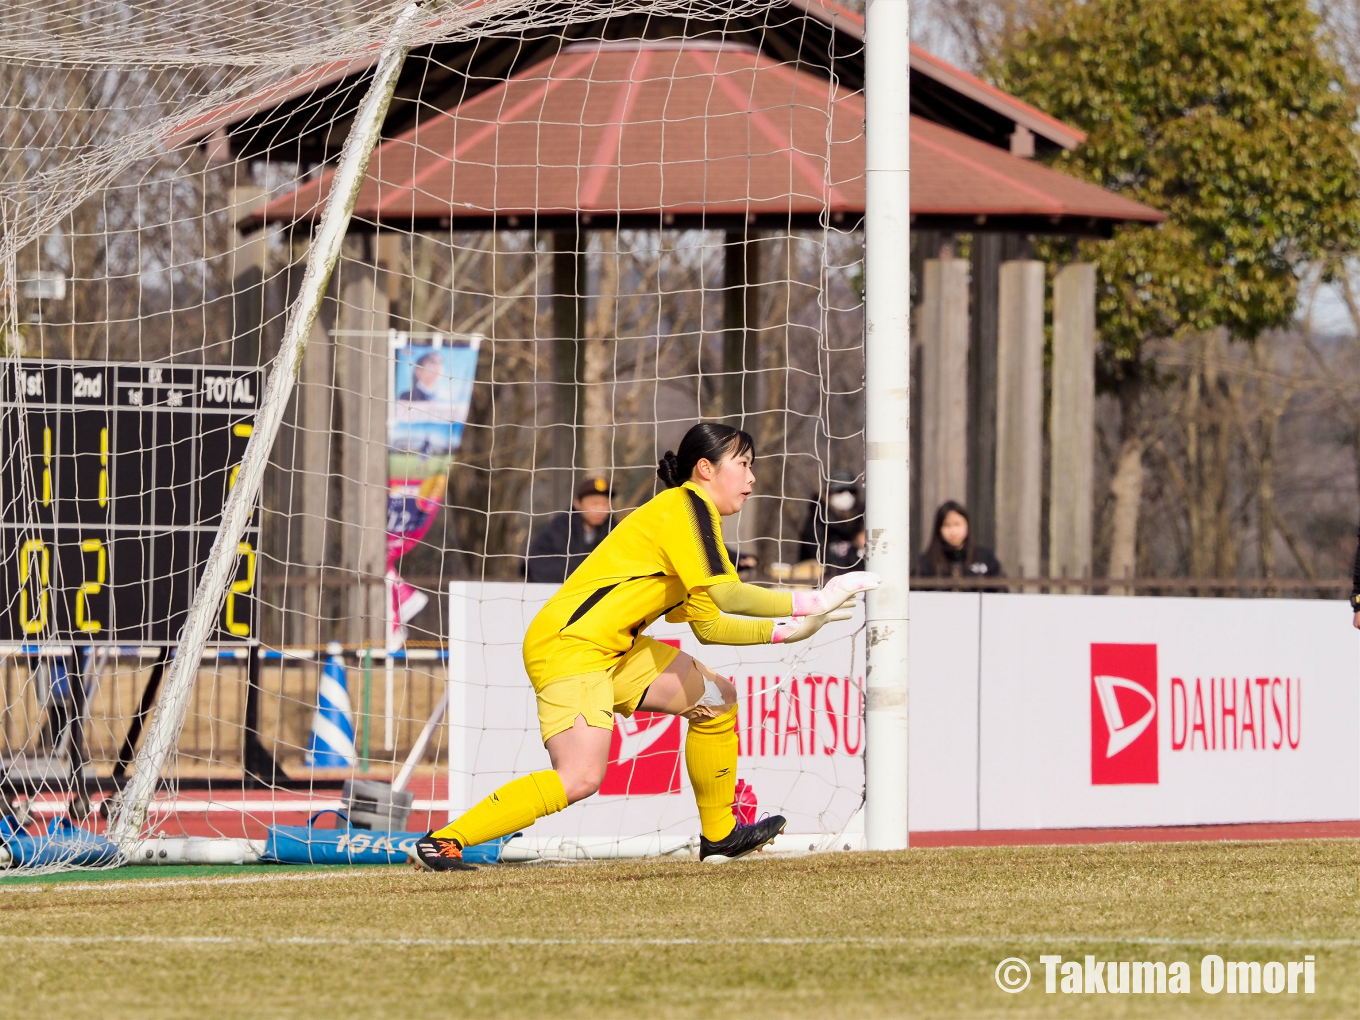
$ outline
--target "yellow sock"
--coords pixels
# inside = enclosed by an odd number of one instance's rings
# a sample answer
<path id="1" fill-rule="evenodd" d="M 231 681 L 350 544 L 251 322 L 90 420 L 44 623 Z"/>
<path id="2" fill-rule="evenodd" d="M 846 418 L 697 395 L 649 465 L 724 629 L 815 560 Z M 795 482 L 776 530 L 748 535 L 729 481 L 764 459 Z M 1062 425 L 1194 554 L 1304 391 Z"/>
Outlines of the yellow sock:
<path id="1" fill-rule="evenodd" d="M 730 711 L 716 718 L 690 722 L 685 745 L 686 766 L 694 792 L 704 837 L 712 841 L 721 840 L 730 834 L 736 825 L 733 811 L 739 743 L 735 727 L 737 710 L 734 705 Z"/>
<path id="2" fill-rule="evenodd" d="M 447 826 L 435 832 L 435 837 L 456 839 L 464 847 L 480 844 L 528 827 L 537 819 L 564 809 L 568 805 L 565 789 L 556 771 L 545 770 L 516 779 L 500 787 Z"/>

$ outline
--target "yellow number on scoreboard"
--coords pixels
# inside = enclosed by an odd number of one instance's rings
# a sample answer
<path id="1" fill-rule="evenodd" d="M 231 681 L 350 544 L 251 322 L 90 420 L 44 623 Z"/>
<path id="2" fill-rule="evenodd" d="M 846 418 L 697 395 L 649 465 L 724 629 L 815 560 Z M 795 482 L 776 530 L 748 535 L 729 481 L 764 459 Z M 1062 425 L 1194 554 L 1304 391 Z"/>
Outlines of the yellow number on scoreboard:
<path id="1" fill-rule="evenodd" d="M 46 627 L 48 614 L 47 589 L 50 573 L 50 553 L 43 539 L 34 538 L 26 541 L 21 548 L 19 562 L 20 600 L 20 623 L 24 634 L 38 634 Z M 27 585 L 31 572 L 33 552 L 38 554 L 39 570 L 38 615 L 36 619 L 29 619 L 29 593 Z"/>
<path id="2" fill-rule="evenodd" d="M 107 506 L 109 493 L 108 478 L 109 444 L 107 428 L 101 428 L 100 433 L 100 471 L 98 487 L 98 500 L 100 508 Z"/>
<path id="3" fill-rule="evenodd" d="M 42 477 L 42 501 L 44 506 L 51 506 L 53 491 L 51 469 L 51 465 L 53 449 L 52 431 L 50 427 L 43 427 L 43 461 L 44 465 Z"/>
<path id="4" fill-rule="evenodd" d="M 233 434 L 239 438 L 249 438 L 253 431 L 253 425 L 243 423 L 239 423 L 233 426 Z M 240 464 L 233 466 L 229 474 L 228 485 L 228 491 L 231 491 L 235 486 L 240 470 Z"/>
<path id="5" fill-rule="evenodd" d="M 86 615 L 86 597 L 100 592 L 106 580 L 107 554 L 104 544 L 100 539 L 92 538 L 81 541 L 82 553 L 97 552 L 96 577 L 95 581 L 86 581 L 80 587 L 77 593 L 75 605 L 75 620 L 77 628 L 91 634 L 96 633 L 102 629 L 102 622 L 95 620 L 87 620 Z"/>
<path id="6" fill-rule="evenodd" d="M 249 594 L 253 586 L 255 575 L 256 555 L 249 542 L 243 541 L 238 544 L 238 553 L 245 558 L 246 575 L 243 579 L 233 582 L 227 596 L 225 610 L 225 625 L 229 633 L 243 637 L 250 636 L 250 625 L 245 622 L 237 622 L 235 618 L 235 599 L 238 594 Z"/>

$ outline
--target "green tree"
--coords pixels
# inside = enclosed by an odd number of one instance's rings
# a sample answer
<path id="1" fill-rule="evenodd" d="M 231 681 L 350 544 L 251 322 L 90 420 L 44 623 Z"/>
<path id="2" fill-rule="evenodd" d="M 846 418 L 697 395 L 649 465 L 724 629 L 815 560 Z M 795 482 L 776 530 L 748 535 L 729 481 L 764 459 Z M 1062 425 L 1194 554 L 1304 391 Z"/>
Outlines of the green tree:
<path id="1" fill-rule="evenodd" d="M 1099 384 L 1119 396 L 1123 417 L 1121 450 L 1112 488 L 1115 506 L 1110 574 L 1122 576 L 1134 572 L 1145 438 L 1140 407 L 1156 374 L 1144 351 L 1150 339 L 1221 328 L 1238 340 L 1254 341 L 1263 331 L 1286 324 L 1294 312 L 1300 268 L 1330 251 L 1353 250 L 1360 216 L 1354 127 L 1356 110 L 1342 72 L 1319 48 L 1317 20 L 1302 0 L 1052 0 L 1033 5 L 1030 26 L 1003 39 L 988 69 L 999 85 L 1089 133 L 1085 145 L 1056 159 L 1059 168 L 1165 211 L 1169 220 L 1159 228 L 1124 227 L 1111 241 L 1083 243 L 1081 256 L 1098 264 Z"/>

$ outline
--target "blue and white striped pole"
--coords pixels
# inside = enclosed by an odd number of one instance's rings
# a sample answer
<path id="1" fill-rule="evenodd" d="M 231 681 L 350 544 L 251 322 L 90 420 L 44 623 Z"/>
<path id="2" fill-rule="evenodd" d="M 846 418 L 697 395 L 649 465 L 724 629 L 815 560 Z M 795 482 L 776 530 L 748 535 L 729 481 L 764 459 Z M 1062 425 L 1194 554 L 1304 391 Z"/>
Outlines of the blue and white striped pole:
<path id="1" fill-rule="evenodd" d="M 327 660 L 322 672 L 318 689 L 318 706 L 313 718 L 311 732 L 304 760 L 307 765 L 317 768 L 351 767 L 357 764 L 353 713 L 347 687 L 342 645 L 332 641 L 327 647 Z"/>

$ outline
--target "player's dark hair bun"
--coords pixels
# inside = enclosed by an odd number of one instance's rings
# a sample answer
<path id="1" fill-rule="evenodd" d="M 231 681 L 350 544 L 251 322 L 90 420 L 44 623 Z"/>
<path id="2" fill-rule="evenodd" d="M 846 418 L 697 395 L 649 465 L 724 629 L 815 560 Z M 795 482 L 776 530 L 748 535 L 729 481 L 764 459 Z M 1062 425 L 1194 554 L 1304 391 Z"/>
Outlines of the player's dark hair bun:
<path id="1" fill-rule="evenodd" d="M 658 463 L 657 474 L 659 478 L 666 487 L 676 487 L 682 484 L 683 480 L 679 475 L 679 467 L 676 454 L 668 449 Z"/>
<path id="2" fill-rule="evenodd" d="M 678 453 L 667 450 L 659 462 L 657 472 L 659 479 L 668 487 L 676 487 L 690 479 L 698 462 L 702 459 L 707 459 L 716 465 L 724 456 L 754 455 L 754 442 L 749 434 L 726 424 L 704 421 L 690 428 L 680 443 Z"/>

